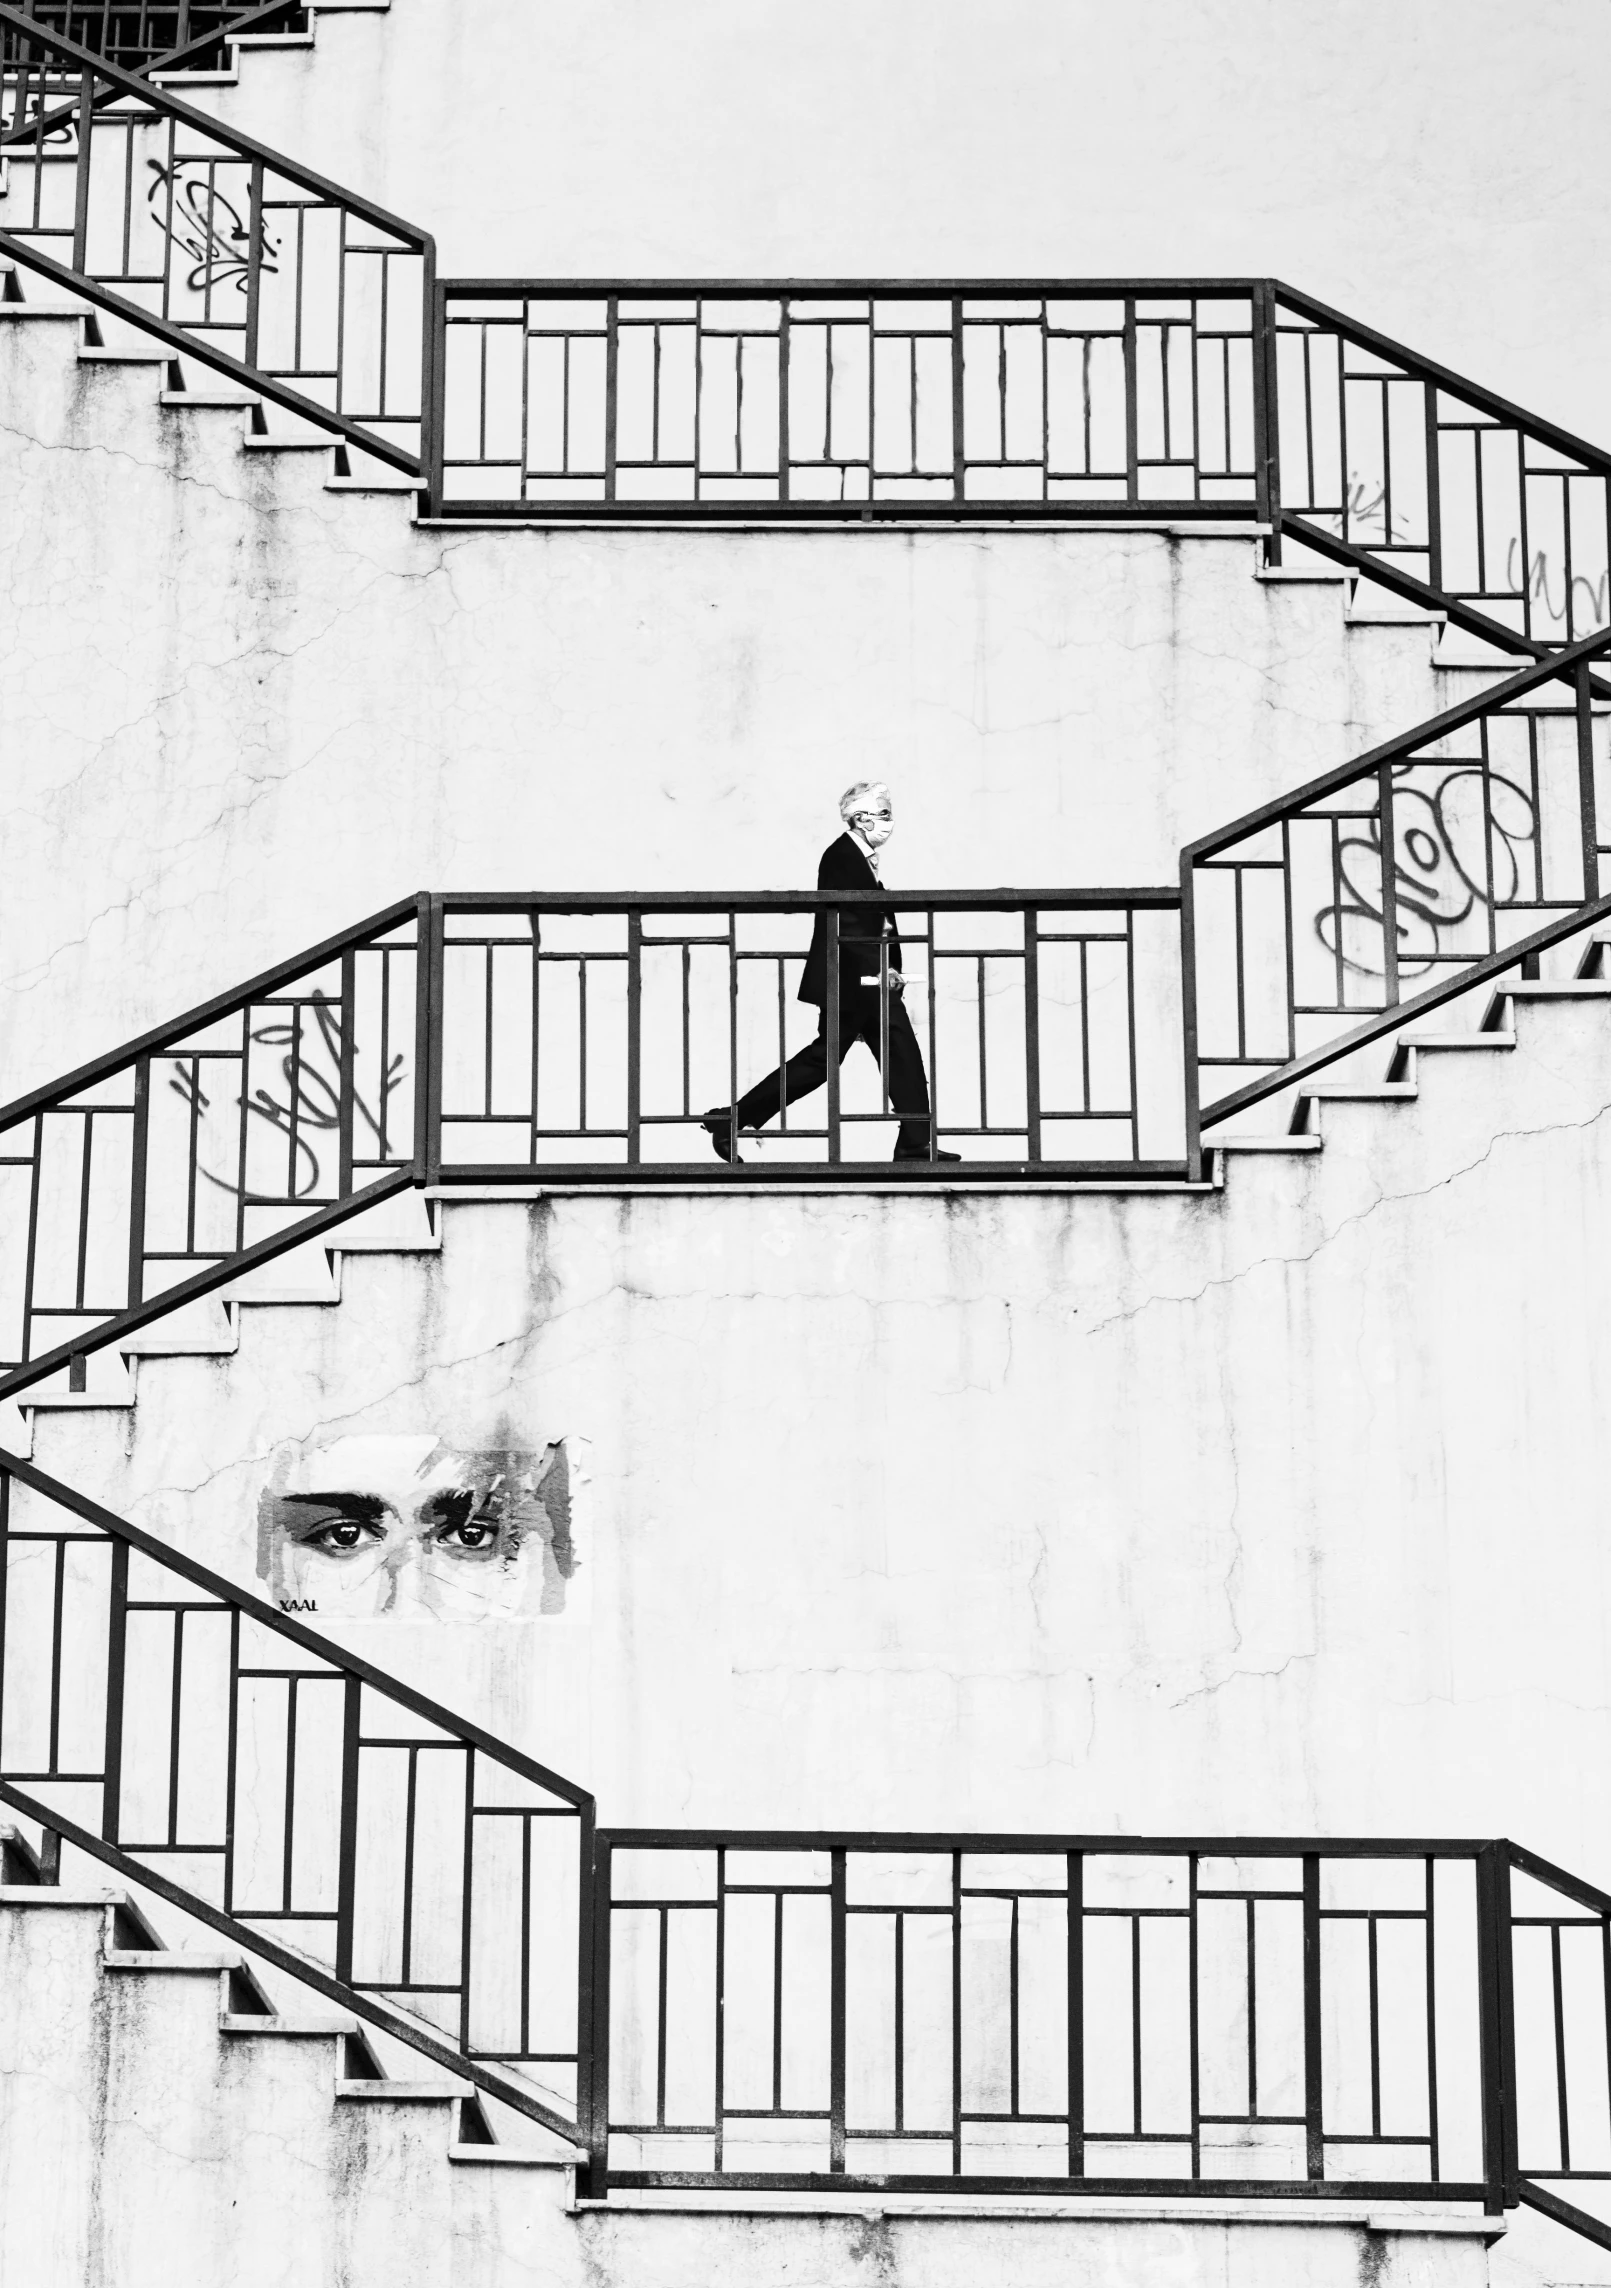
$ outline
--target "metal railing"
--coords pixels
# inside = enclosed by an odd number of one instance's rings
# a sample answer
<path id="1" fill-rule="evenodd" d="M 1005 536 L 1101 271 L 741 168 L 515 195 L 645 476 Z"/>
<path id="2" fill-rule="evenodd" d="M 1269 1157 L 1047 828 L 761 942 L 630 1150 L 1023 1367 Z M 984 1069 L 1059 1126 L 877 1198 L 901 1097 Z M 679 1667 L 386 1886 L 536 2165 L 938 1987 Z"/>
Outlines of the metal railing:
<path id="1" fill-rule="evenodd" d="M 1578 640 L 1611 621 L 1611 455 L 1281 283 L 1271 282 L 1264 347 L 1269 369 L 1271 512 L 1281 529 L 1507 649 L 1539 651 Z"/>
<path id="2" fill-rule="evenodd" d="M 0 154 L 6 166 L 0 201 L 0 250 L 166 344 L 412 475 L 420 470 L 430 360 L 422 355 L 422 332 L 434 281 L 434 244 L 427 234 L 306 170 L 10 7 L 0 5 L 0 32 L 13 46 L 0 68 Z"/>
<path id="3" fill-rule="evenodd" d="M 437 290 L 443 421 L 431 478 L 435 501 L 515 514 L 731 515 L 735 509 L 793 518 L 1124 514 L 1263 517 L 1258 438 L 1263 408 L 1254 329 L 1264 290 L 1259 282 L 1002 282 L 453 282 Z"/>
<path id="4" fill-rule="evenodd" d="M 1486 982 L 1536 974 L 1541 954 L 1611 916 L 1602 884 L 1608 720 L 1590 682 L 1611 630 L 1568 649 L 1187 848 L 1178 889 L 422 894 L 0 1109 L 0 1398 L 62 1373 L 83 1389 L 86 1357 L 411 1186 L 542 1184 L 1197 1181 L 1204 1130 Z M 737 1117 L 741 1166 L 715 1157 L 708 1120 Z M 814 937 L 826 987 L 820 1009 L 798 998 Z M 781 1069 L 804 1051 L 815 1076 L 791 1105 Z M 924 1104 L 901 1101 L 901 1060 L 922 1064 Z M 891 906 L 900 940 L 879 936 Z"/>
<path id="5" fill-rule="evenodd" d="M 581 2026 L 586 2023 L 593 1804 L 585 1791 L 23 1461 L 0 1453 L 0 1801 L 564 2136 L 575 2136 Z"/>
<path id="6" fill-rule="evenodd" d="M 1480 2201 L 1492 2212 L 1525 2199 L 1609 2244 L 1608 2231 L 1549 2187 L 1611 2176 L 1611 2051 L 1607 2050 L 1611 1898 L 1505 1842 L 600 1831 L 597 1838 L 590 2141 L 593 2190 L 654 2185 L 813 2189 Z"/>
<path id="7" fill-rule="evenodd" d="M 1530 2204 L 1606 2247 L 1611 2230 L 1571 2196 L 1611 2179 L 1611 1896 L 1507 1841 L 598 1830 L 587 1792 L 19 1458 L 0 1453 L 0 1800 L 34 1825 L 53 1874 L 64 1842 L 586 2149 L 590 2192 L 642 2186 L 1416 2200 Z"/>
<path id="8" fill-rule="evenodd" d="M 408 1186 L 423 1155 L 417 902 L 409 900 L 0 1110 L 0 1392 L 26 1386 Z"/>
<path id="9" fill-rule="evenodd" d="M 136 73 L 220 65 L 231 39 L 249 33 L 305 31 L 308 17 L 299 0 L 173 0 L 18 0 L 17 11 L 33 27 L 46 30 L 128 71 Z M 0 27 L 0 65 L 26 60 L 28 41 L 10 22 Z"/>
<path id="10" fill-rule="evenodd" d="M 825 921 L 827 1088 L 800 1108 L 770 1105 L 776 1122 L 744 1140 L 752 1175 L 802 1176 L 889 1161 L 898 1116 L 891 1107 L 889 1029 L 898 1004 L 914 1028 L 933 1095 L 931 1146 L 961 1151 L 977 1174 L 1174 1174 L 1183 1164 L 1185 1119 L 1178 1066 L 1178 892 L 1165 889 L 1077 891 L 602 895 L 450 896 L 433 901 L 434 962 L 440 965 L 440 1071 L 432 1086 L 433 1180 L 473 1182 L 525 1171 L 560 1176 L 717 1172 L 701 1115 L 732 1103 L 814 1036 L 818 1011 L 796 999 L 816 917 Z M 840 1073 L 838 1032 L 852 975 L 875 978 L 880 1041 Z M 896 985 L 887 943 L 850 935 L 892 902 L 897 909 L 903 965 Z"/>
<path id="11" fill-rule="evenodd" d="M 899 893 L 905 982 L 897 988 L 883 941 L 839 941 L 840 918 L 886 901 L 875 893 L 426 896 L 403 902 L 0 1110 L 0 1397 L 64 1372 L 82 1378 L 87 1355 L 337 1227 L 410 1185 L 529 1181 L 927 1181 L 941 1172 L 934 1152 L 958 1148 L 978 1180 L 1181 1176 L 1188 1114 L 1180 1058 L 1179 891 L 1157 890 Z M 830 1052 L 824 1094 L 743 1143 L 744 1167 L 721 1164 L 700 1121 L 817 1035 L 817 1012 L 794 998 L 817 916 L 825 920 L 830 1048 L 846 1002 L 836 988 L 845 960 L 873 975 L 879 1034 L 841 1074 Z M 889 1030 L 898 1006 L 913 1025 L 932 1091 L 927 1157 L 893 1167 Z"/>
<path id="12" fill-rule="evenodd" d="M 1596 697 L 1590 663 L 1611 651 L 1611 632 L 1583 640 L 1187 847 L 1180 863 L 1192 965 L 1190 990 L 1193 1066 L 1201 1077 L 1203 1124 L 1222 1120 L 1421 1014 L 1512 970 L 1536 976 L 1539 954 L 1611 913 L 1601 888 L 1611 840 L 1611 720 Z M 1235 1083 L 1216 1097 L 1210 1084 Z"/>
<path id="13" fill-rule="evenodd" d="M 1509 650 L 1538 655 L 1611 622 L 1611 455 L 1275 280 L 437 280 L 430 236 L 174 99 L 119 63 L 120 44 L 175 34 L 164 63 L 217 46 L 220 32 L 184 1 L 36 0 L 33 9 L 0 4 L 0 136 L 11 176 L 0 202 L 0 249 L 422 479 L 429 512 L 543 519 L 1064 520 L 1160 518 L 1243 522 L 1334 557 Z"/>

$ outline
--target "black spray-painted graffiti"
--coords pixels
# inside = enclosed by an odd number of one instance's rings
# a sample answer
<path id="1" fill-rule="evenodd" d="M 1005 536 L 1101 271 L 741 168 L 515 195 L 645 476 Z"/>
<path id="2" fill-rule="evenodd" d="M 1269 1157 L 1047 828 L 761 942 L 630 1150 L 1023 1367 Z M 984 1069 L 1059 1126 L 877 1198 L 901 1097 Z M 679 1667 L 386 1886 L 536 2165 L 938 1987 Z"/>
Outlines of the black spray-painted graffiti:
<path id="1" fill-rule="evenodd" d="M 1454 764 L 1432 788 L 1409 783 L 1407 771 L 1426 772 L 1426 764 L 1412 765 L 1394 777 L 1392 870 L 1399 980 L 1423 976 L 1439 959 L 1478 958 L 1491 947 L 1493 912 L 1515 901 L 1523 892 L 1524 871 L 1538 841 L 1537 809 L 1530 794 L 1511 779 L 1475 764 Z M 1335 898 L 1314 914 L 1314 934 L 1325 950 L 1354 972 L 1375 977 L 1385 974 L 1386 926 L 1382 824 L 1379 812 L 1338 845 Z"/>
<path id="2" fill-rule="evenodd" d="M 323 1171 L 318 1139 L 339 1134 L 341 1123 L 341 1089 L 329 1074 L 339 1072 L 341 1057 L 341 1006 L 315 992 L 308 1002 L 328 1070 L 320 1070 L 294 1023 L 276 1022 L 252 1027 L 247 1038 L 256 1047 L 285 1050 L 279 1061 L 278 1086 L 260 1086 L 238 1100 L 248 1120 L 254 1119 L 284 1134 L 291 1144 L 292 1162 L 286 1198 L 298 1201 L 316 1194 Z M 388 1112 L 391 1098 L 406 1076 L 406 1062 L 401 1052 L 393 1055 L 380 1079 L 378 1108 L 373 1108 L 355 1083 L 351 1091 L 354 1125 L 365 1124 L 383 1157 L 390 1147 Z M 178 1062 L 168 1087 L 199 1115 L 212 1110 L 212 1100 L 201 1086 L 199 1065 Z M 208 1183 L 233 1194 L 240 1189 L 238 1176 L 218 1174 L 198 1161 L 198 1172 Z"/>
<path id="3" fill-rule="evenodd" d="M 1525 592 L 1529 599 L 1542 605 L 1545 616 L 1565 627 L 1569 622 L 1581 634 L 1605 625 L 1611 614 L 1611 573 L 1602 573 L 1596 581 L 1574 572 L 1568 580 L 1562 568 L 1558 573 L 1545 550 L 1536 549 L 1528 565 Z M 1506 561 L 1506 587 L 1520 593 L 1525 585 L 1517 576 L 1520 542 L 1513 536 L 1508 545 Z M 1556 598 L 1556 579 L 1560 581 L 1559 602 Z"/>
<path id="4" fill-rule="evenodd" d="M 245 294 L 252 257 L 252 232 L 229 197 L 215 185 L 208 162 L 176 161 L 168 168 L 153 158 L 147 162 L 153 178 L 148 188 L 148 207 L 161 233 L 194 264 L 184 283 L 192 293 L 233 279 L 238 291 Z M 276 273 L 279 245 L 263 232 L 258 266 L 263 273 Z"/>

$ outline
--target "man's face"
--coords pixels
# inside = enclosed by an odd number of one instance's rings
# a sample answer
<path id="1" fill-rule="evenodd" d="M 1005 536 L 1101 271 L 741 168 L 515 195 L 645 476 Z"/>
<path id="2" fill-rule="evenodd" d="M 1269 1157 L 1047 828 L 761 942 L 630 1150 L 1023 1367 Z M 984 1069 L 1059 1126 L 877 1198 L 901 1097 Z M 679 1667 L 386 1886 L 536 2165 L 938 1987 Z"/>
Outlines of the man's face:
<path id="1" fill-rule="evenodd" d="M 893 830 L 893 812 L 891 802 L 886 798 L 852 814 L 851 824 L 864 842 L 875 849 L 887 842 Z"/>
<path id="2" fill-rule="evenodd" d="M 261 1568 L 280 1601 L 328 1616 L 460 1619 L 513 1615 L 528 1606 L 528 1588 L 541 1589 L 544 1548 L 555 1539 L 554 1499 L 564 1499 L 563 1451 L 459 1453 L 446 1450 L 432 1437 L 353 1437 L 298 1455 L 260 1502 Z"/>

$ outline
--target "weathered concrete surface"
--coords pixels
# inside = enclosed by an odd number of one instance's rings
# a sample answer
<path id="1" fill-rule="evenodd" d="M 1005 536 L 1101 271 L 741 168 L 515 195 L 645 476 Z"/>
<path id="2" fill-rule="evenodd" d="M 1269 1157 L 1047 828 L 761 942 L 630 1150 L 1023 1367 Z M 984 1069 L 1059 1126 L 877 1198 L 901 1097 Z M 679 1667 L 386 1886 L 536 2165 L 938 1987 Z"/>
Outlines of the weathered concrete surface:
<path id="1" fill-rule="evenodd" d="M 106 1909 L 10 1895 L 0 1912 L 0 2278 L 21 2288 L 454 2288 L 843 2288 L 873 2275 L 893 2288 L 956 2288 L 989 2276 L 1093 2288 L 1135 2280 L 1186 2288 L 1480 2288 L 1488 2276 L 1481 2218 L 1356 2205 L 1285 2220 L 1246 2209 L 1147 2209 L 1138 2216 L 1016 2203 L 1018 2214 L 935 2214 L 941 2203 L 774 2204 L 775 2212 L 575 2213 L 568 2167 L 511 2164 L 507 2148 L 450 2148 L 454 2106 L 340 2085 L 336 2039 L 221 2029 L 219 1974 L 103 1968 Z"/>
<path id="2" fill-rule="evenodd" d="M 1029 0 L 888 0 L 872 13 L 852 0 L 710 0 L 669 13 L 644 0 L 580 7 L 563 0 L 395 0 L 387 15 L 323 19 L 316 52 L 249 59 L 225 116 L 437 234 L 445 277 L 1232 277 L 1273 272 L 1490 387 L 1603 443 L 1610 432 L 1611 321 L 1582 286 L 1611 256 L 1607 163 L 1597 92 L 1611 58 L 1611 23 L 1584 0 L 1421 0 L 1410 10 L 1386 0 L 1153 0 L 1144 8 Z"/>
<path id="3" fill-rule="evenodd" d="M 0 529 L 0 666 L 7 694 L 0 810 L 8 889 L 0 911 L 0 1096 L 39 1082 L 416 888 L 762 888 L 807 886 L 852 776 L 887 775 L 902 810 L 886 876 L 908 885 L 1170 882 L 1181 843 L 1447 704 L 1452 680 L 1432 672 L 1426 627 L 1344 627 L 1339 588 L 1257 581 L 1255 541 L 1131 533 L 616 533 L 416 530 L 406 500 L 326 492 L 321 454 L 242 452 L 239 412 L 161 409 L 151 369 L 78 365 L 67 324 L 0 325 L 0 468 L 11 510 Z"/>
<path id="4" fill-rule="evenodd" d="M 1601 1003 L 1521 1007 L 1518 1049 L 1428 1054 L 1415 1104 L 1327 1106 L 1320 1155 L 1234 1159 L 1221 1197 L 572 1197 L 448 1207 L 442 1256 L 354 1259 L 339 1308 L 250 1310 L 235 1358 L 145 1361 L 136 1412 L 40 1416 L 38 1459 L 244 1581 L 255 1579 L 257 1497 L 286 1442 L 363 1431 L 487 1443 L 489 1425 L 592 1441 L 573 1602 L 548 1619 L 455 1625 L 348 1624 L 355 1644 L 594 1787 L 609 1822 L 1210 1833 L 1513 1834 L 1595 1880 L 1610 1874 L 1602 1782 L 1611 1695 L 1603 1508 L 1611 1357 L 1600 1270 L 1610 1238 L 1611 1025 Z"/>

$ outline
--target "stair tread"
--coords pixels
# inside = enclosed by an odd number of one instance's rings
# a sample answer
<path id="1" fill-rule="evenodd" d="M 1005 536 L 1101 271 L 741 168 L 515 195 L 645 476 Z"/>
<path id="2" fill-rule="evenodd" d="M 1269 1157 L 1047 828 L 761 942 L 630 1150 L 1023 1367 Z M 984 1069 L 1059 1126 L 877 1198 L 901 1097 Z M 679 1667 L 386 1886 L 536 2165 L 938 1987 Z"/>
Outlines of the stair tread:
<path id="1" fill-rule="evenodd" d="M 1510 1049 L 1516 1046 L 1516 1034 L 1512 1031 L 1496 1030 L 1492 1032 L 1408 1033 L 1401 1037 L 1404 1046 L 1420 1050 Z"/>
<path id="2" fill-rule="evenodd" d="M 189 1952 L 175 1949 L 164 1950 L 109 1948 L 104 1951 L 103 1962 L 110 1970 L 151 1971 L 184 1975 L 217 1975 L 241 1970 L 245 1967 L 239 1954 Z"/>
<path id="3" fill-rule="evenodd" d="M 1317 1136 L 1285 1133 L 1266 1135 L 1232 1136 L 1205 1139 L 1208 1148 L 1221 1152 L 1231 1151 L 1304 1153 L 1321 1151 L 1324 1140 Z"/>
<path id="4" fill-rule="evenodd" d="M 289 2039 L 308 2038 L 332 2039 L 345 2037 L 357 2032 L 357 2019 L 339 2017 L 294 2019 L 245 2013 L 225 2012 L 220 2014 L 219 2024 L 222 2031 L 229 2034 L 258 2035 Z"/>
<path id="5" fill-rule="evenodd" d="M 550 2155 L 499 2145 L 455 2142 L 448 2147 L 449 2163 L 539 2169 L 566 2168 L 576 2166 L 581 2151 L 559 2148 Z"/>
<path id="6" fill-rule="evenodd" d="M 1301 1087 L 1300 1095 L 1312 1099 L 1328 1101 L 1403 1101 L 1412 1099 L 1419 1094 L 1417 1083 L 1407 1081 L 1383 1081 L 1372 1083 L 1312 1083 Z"/>
<path id="7" fill-rule="evenodd" d="M 124 1903 L 123 1894 L 43 1884 L 0 1884 L 0 1906 L 64 1908 L 77 1909 L 116 1907 Z"/>
<path id="8" fill-rule="evenodd" d="M 401 2102 L 405 2103 L 454 2102 L 474 2094 L 473 2085 L 464 2080 L 443 2078 L 431 2081 L 406 2081 L 385 2079 L 341 2080 L 336 2083 L 336 2098 L 351 2102 Z"/>

